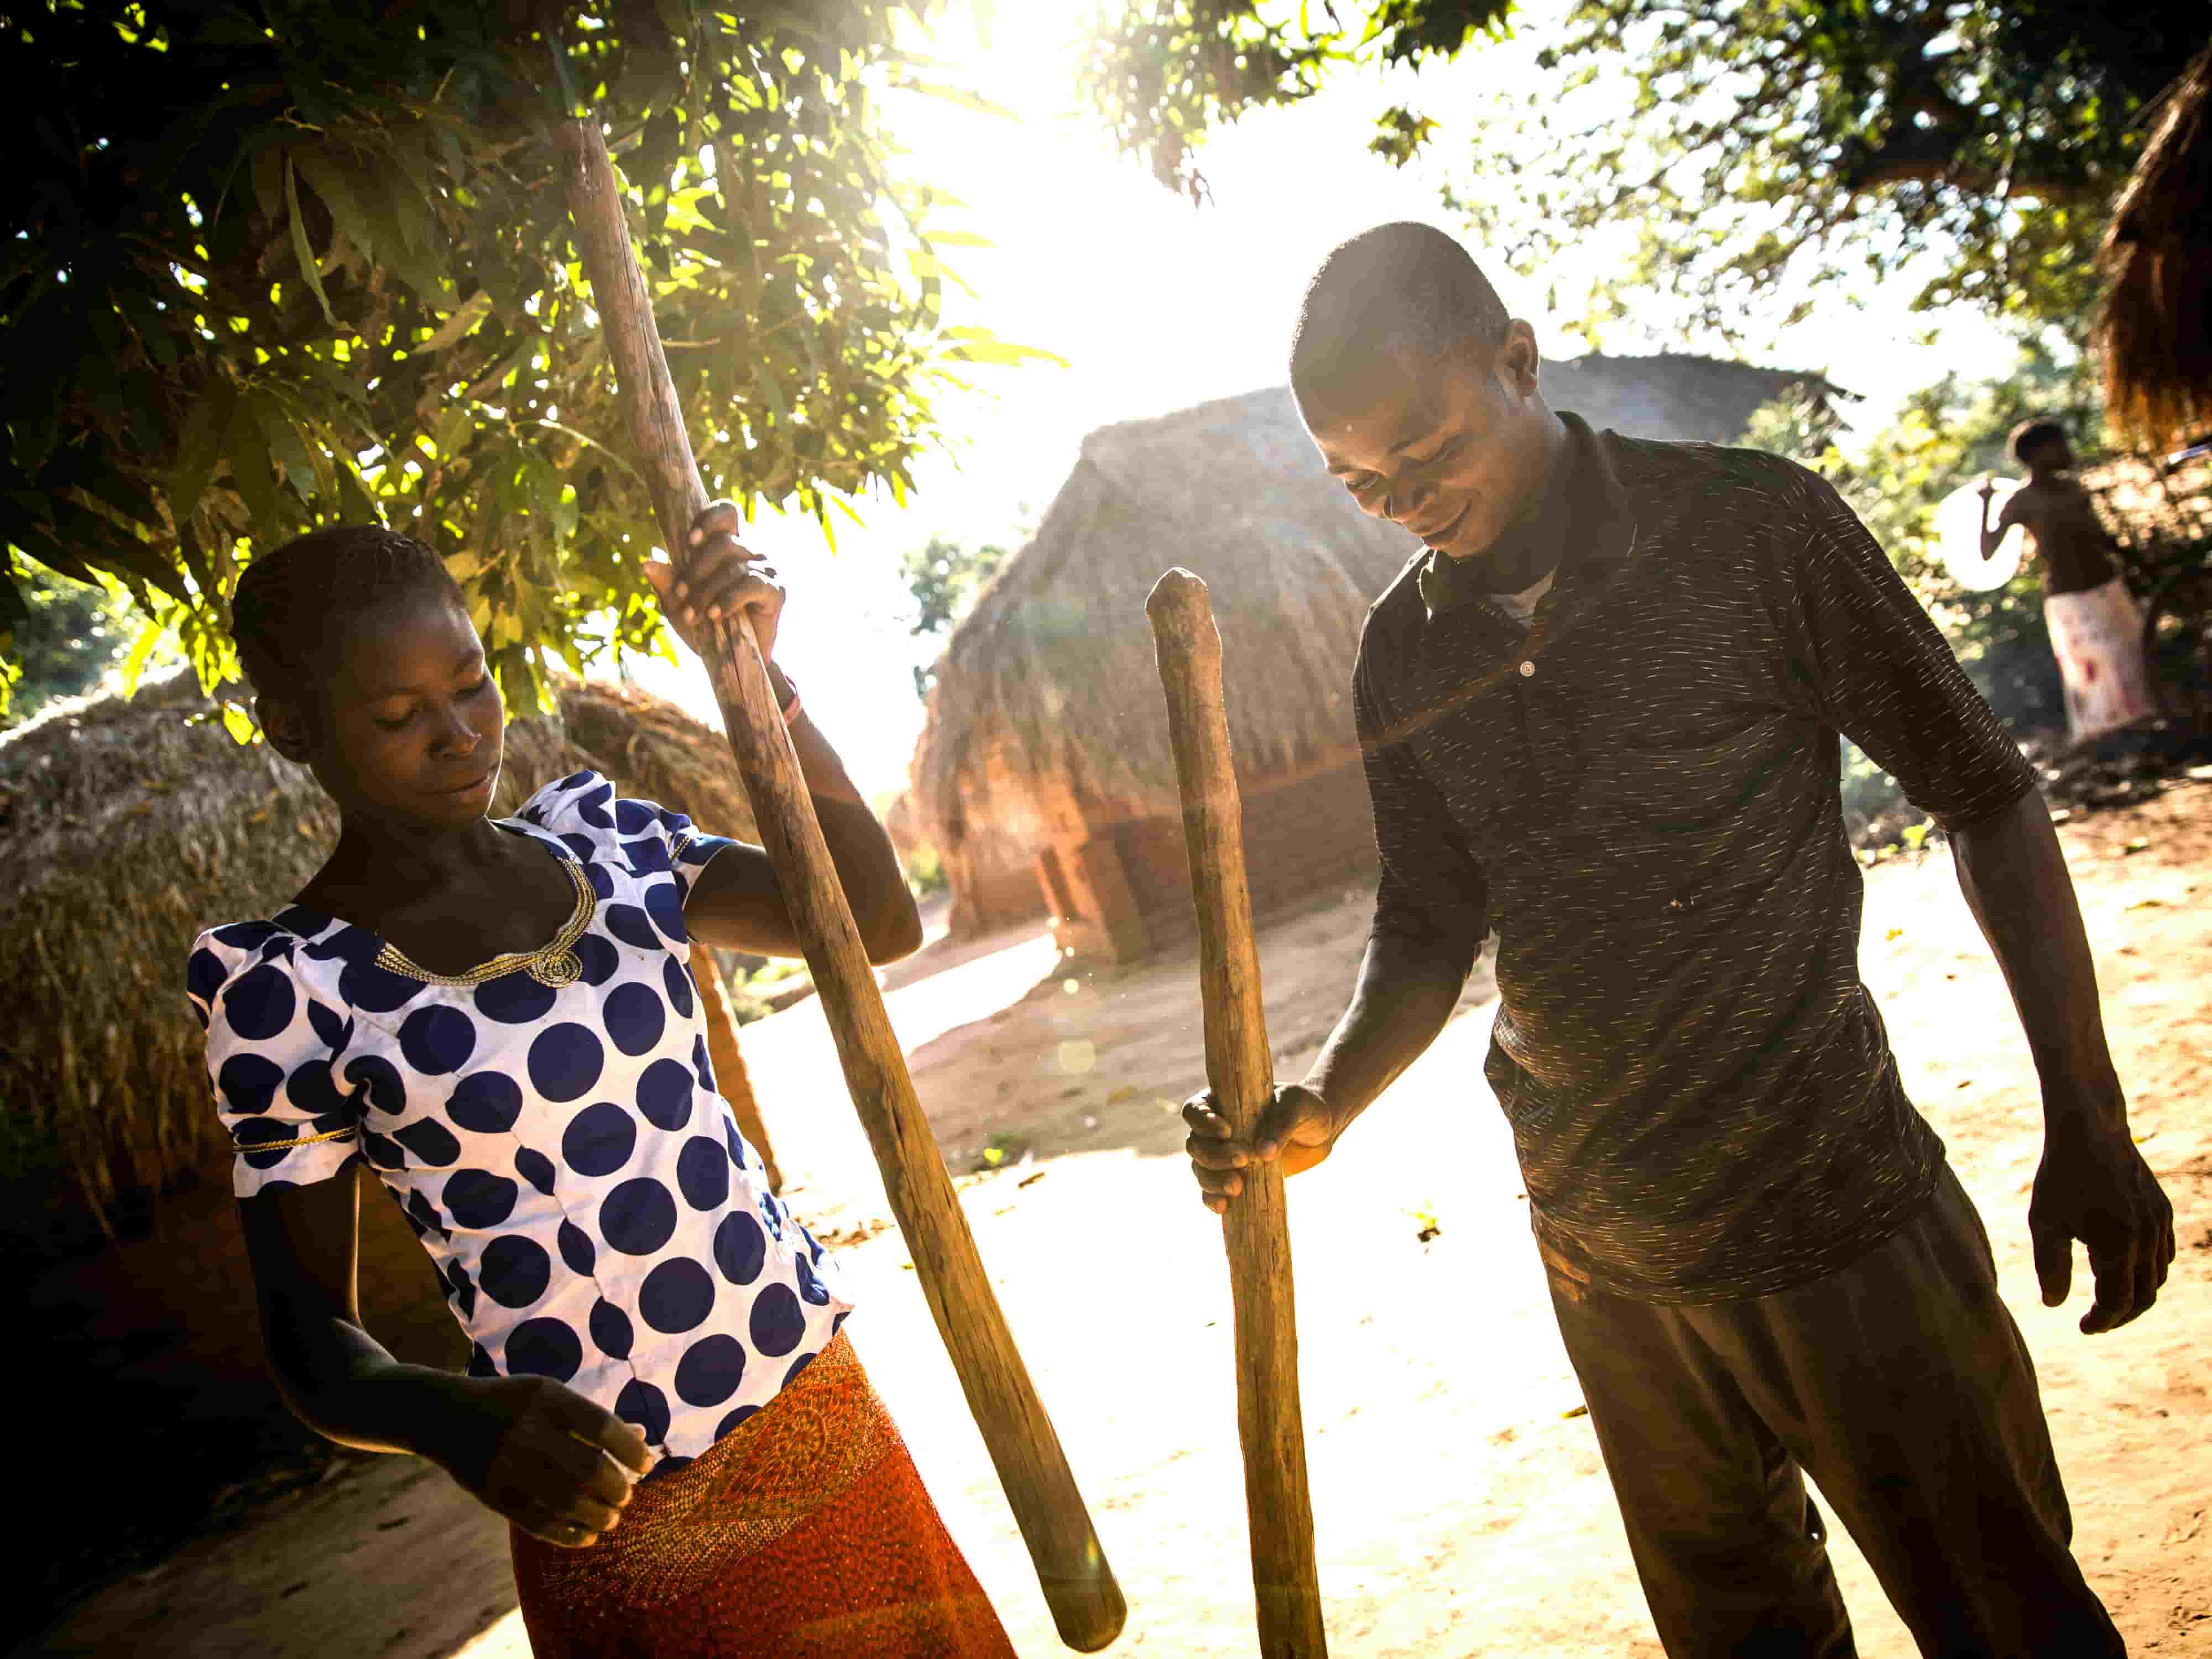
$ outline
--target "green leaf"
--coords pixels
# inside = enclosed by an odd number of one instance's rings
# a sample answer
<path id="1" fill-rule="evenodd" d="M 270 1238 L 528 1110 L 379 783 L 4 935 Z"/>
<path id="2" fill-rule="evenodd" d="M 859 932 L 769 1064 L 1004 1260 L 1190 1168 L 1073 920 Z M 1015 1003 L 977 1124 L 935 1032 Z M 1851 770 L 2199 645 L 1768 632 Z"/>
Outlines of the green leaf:
<path id="1" fill-rule="evenodd" d="M 145 667 L 154 651 L 169 634 L 168 626 L 160 622 L 148 622 L 143 626 L 120 670 L 123 692 L 127 696 L 135 694 Z"/>
<path id="2" fill-rule="evenodd" d="M 179 429 L 176 465 L 172 471 L 168 494 L 171 514 L 179 522 L 197 512 L 222 459 L 224 439 L 235 405 L 235 391 L 228 380 L 219 376 L 213 378 L 187 412 Z"/>
<path id="3" fill-rule="evenodd" d="M 1011 366 L 1031 361 L 1042 361 L 1066 368 L 1067 360 L 1048 349 L 1004 341 L 987 329 L 954 325 L 940 331 L 944 337 L 957 343 L 953 356 L 963 361 Z"/>
<path id="4" fill-rule="evenodd" d="M 334 222 L 356 248 L 374 263 L 383 263 L 388 251 L 372 234 L 371 223 L 345 176 L 326 156 L 302 149 L 297 158 L 297 167 L 331 214 Z"/>
<path id="5" fill-rule="evenodd" d="M 441 458 L 458 454 L 466 447 L 475 431 L 475 423 L 470 410 L 464 404 L 450 405 L 440 417 L 434 429 L 433 441 Z"/>
<path id="6" fill-rule="evenodd" d="M 271 475 L 274 463 L 263 428 L 249 398 L 239 398 L 227 428 L 225 450 L 233 481 L 246 507 L 258 554 L 273 550 L 285 528 L 278 515 L 277 499 Z"/>
<path id="7" fill-rule="evenodd" d="M 320 277 L 299 204 L 295 173 L 288 158 L 283 171 L 285 198 L 289 215 L 291 239 L 295 257 L 304 279 L 318 301 L 326 321 L 335 329 L 338 325 Z"/>

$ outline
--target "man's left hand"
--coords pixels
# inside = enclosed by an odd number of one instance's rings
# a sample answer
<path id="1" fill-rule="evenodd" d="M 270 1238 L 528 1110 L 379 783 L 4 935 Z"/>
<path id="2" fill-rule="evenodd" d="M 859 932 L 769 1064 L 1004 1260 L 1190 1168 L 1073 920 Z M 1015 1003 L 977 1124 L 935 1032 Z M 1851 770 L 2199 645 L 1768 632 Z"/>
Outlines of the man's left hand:
<path id="1" fill-rule="evenodd" d="M 2127 1323 L 2151 1307 L 2176 1255 L 2172 1205 L 2125 1128 L 2061 1129 L 2050 1136 L 2033 1186 L 2028 1219 L 2036 1270 L 2045 1306 L 2063 1305 L 2071 1287 L 2073 1240 L 2086 1245 L 2094 1280 L 2094 1302 L 2079 1325 L 2084 1334 L 2100 1334 Z"/>

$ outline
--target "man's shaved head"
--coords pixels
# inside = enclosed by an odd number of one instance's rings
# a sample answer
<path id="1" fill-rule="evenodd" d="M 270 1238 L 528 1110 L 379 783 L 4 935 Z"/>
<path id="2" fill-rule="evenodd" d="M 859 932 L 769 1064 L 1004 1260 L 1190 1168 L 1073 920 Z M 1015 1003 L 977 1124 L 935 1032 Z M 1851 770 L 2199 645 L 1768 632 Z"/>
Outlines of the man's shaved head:
<path id="1" fill-rule="evenodd" d="M 1468 342 L 1486 354 L 1504 341 L 1509 328 L 1509 314 L 1492 285 L 1463 247 L 1442 230 L 1415 222 L 1394 222 L 1376 227 L 1344 242 L 1326 257 L 1308 286 L 1296 322 L 1291 354 L 1290 380 L 1301 404 L 1335 405 L 1360 391 L 1386 365 L 1418 373 Z"/>

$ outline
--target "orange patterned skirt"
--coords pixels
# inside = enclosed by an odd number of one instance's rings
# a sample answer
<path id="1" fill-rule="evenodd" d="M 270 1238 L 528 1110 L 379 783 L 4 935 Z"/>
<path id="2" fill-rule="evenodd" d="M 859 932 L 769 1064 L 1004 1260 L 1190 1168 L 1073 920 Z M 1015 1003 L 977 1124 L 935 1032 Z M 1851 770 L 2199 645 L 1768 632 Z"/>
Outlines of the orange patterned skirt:
<path id="1" fill-rule="evenodd" d="M 516 1528 L 511 1540 L 520 1607 L 535 1659 L 1014 1659 L 1012 1645 L 929 1497 L 897 1429 L 842 1333 L 775 1400 L 686 1467 L 638 1486 L 619 1527 L 583 1551 L 550 1547 Z"/>

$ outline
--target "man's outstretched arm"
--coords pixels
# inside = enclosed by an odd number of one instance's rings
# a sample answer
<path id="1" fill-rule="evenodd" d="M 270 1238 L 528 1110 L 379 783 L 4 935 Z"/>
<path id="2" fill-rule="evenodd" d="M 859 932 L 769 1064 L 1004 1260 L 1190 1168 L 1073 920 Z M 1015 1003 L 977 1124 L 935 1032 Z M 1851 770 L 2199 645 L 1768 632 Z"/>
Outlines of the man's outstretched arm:
<path id="1" fill-rule="evenodd" d="M 1470 969 L 1462 953 L 1438 951 L 1399 935 L 1377 933 L 1365 951 L 1351 1003 L 1302 1084 L 1279 1085 L 1249 1142 L 1238 1140 L 1213 1106 L 1210 1090 L 1186 1103 L 1187 1149 L 1206 1204 L 1218 1213 L 1243 1189 L 1240 1171 L 1255 1162 L 1280 1158 L 1286 1177 L 1311 1167 L 1327 1158 L 1338 1135 L 1429 1047 L 1450 1019 Z"/>
<path id="2" fill-rule="evenodd" d="M 2095 1301 L 2080 1324 L 2090 1334 L 2128 1323 L 2152 1304 L 2176 1255 L 2172 1206 L 2130 1137 L 2124 1094 L 2106 1047 L 2093 959 L 2074 889 L 2045 803 L 2033 789 L 2008 807 L 1952 832 L 1959 883 L 2010 988 L 2041 1082 L 2046 1129 L 2045 1150 L 2033 1184 L 2028 1218 L 2036 1267 L 2046 1305 L 2060 1305 L 2071 1285 L 2073 1240 L 2087 1248 L 2095 1284 Z"/>

